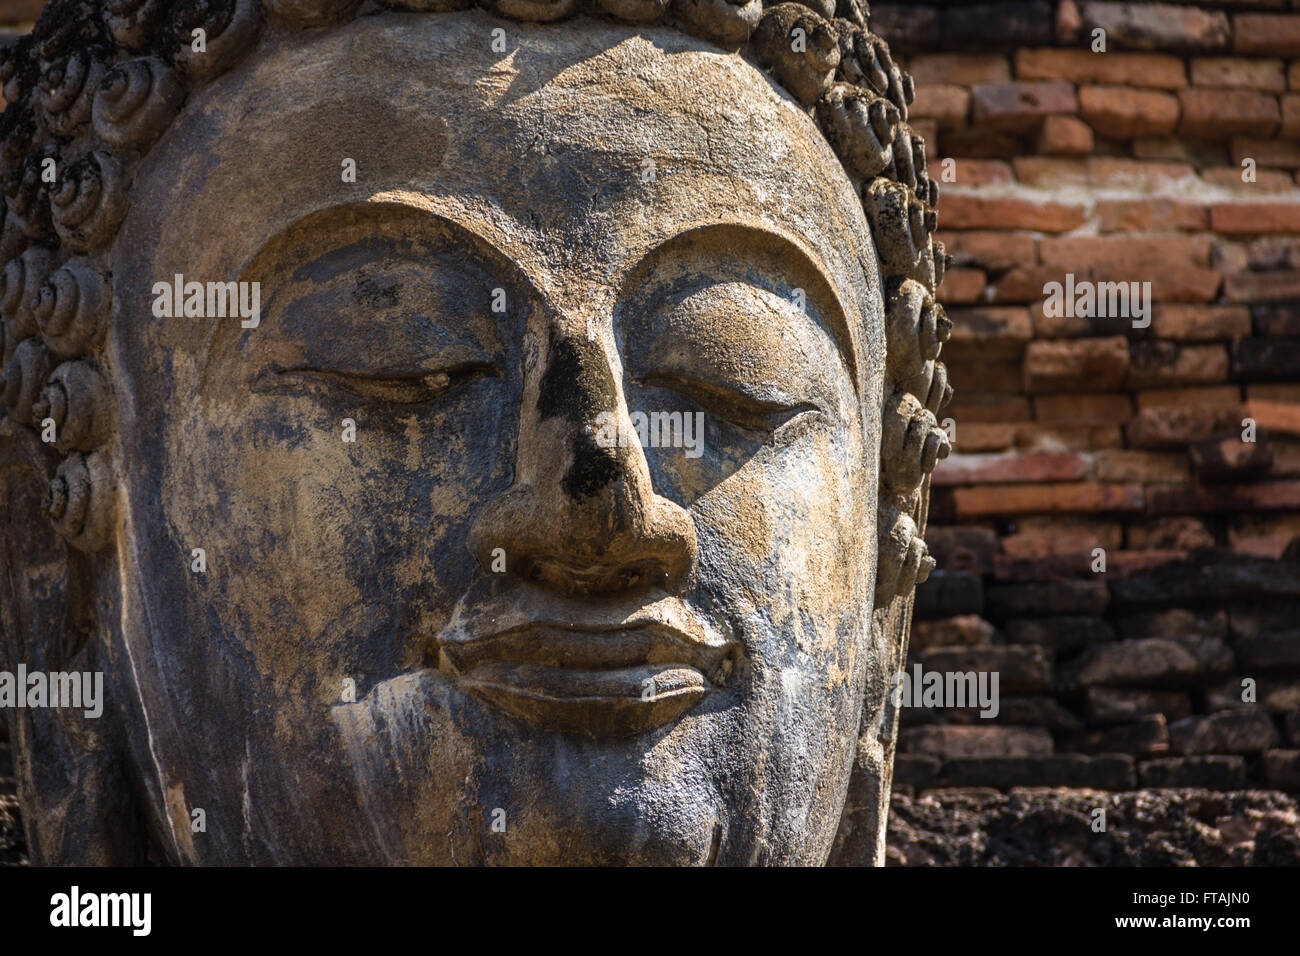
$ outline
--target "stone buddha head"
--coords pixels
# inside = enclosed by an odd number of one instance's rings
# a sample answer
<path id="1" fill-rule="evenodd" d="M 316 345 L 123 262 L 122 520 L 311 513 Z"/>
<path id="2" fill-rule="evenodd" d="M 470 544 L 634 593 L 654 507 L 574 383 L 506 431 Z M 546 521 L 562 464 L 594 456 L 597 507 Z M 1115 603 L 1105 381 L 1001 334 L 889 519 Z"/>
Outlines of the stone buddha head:
<path id="1" fill-rule="evenodd" d="M 33 31 L 4 57 L 3 398 L 0 432 L 0 614 L 7 670 L 104 674 L 103 714 L 66 707 L 7 707 L 30 849 L 39 862 L 542 864 L 562 863 L 807 864 L 880 860 L 895 727 L 887 689 L 904 653 L 914 586 L 932 567 L 922 540 L 930 470 L 948 446 L 934 415 L 951 393 L 937 355 L 949 325 L 933 296 L 944 267 L 922 141 L 905 123 L 912 90 L 855 0 L 764 5 L 757 0 L 490 0 L 485 9 L 439 0 L 52 0 Z"/>

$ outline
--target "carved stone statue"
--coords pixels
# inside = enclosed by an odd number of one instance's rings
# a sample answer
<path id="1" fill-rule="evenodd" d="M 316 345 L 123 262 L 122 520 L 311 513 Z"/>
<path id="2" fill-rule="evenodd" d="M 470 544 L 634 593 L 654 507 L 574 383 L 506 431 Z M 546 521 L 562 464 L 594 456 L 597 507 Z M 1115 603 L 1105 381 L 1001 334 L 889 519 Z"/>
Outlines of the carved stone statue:
<path id="1" fill-rule="evenodd" d="M 66 706 L 6 706 L 30 851 L 38 862 L 545 864 L 565 863 L 770 864 L 881 861 L 895 724 L 888 691 L 905 649 L 914 586 L 933 566 L 922 541 L 930 470 L 948 446 L 934 414 L 951 394 L 937 356 L 949 326 L 933 296 L 947 257 L 932 237 L 937 190 L 906 117 L 913 90 L 854 0 L 769 4 L 747 0 L 493 0 L 482 10 L 449 0 L 208 0 L 56 0 L 3 62 L 3 418 L 0 422 L 0 623 L 7 671 L 104 674 L 103 714 Z"/>

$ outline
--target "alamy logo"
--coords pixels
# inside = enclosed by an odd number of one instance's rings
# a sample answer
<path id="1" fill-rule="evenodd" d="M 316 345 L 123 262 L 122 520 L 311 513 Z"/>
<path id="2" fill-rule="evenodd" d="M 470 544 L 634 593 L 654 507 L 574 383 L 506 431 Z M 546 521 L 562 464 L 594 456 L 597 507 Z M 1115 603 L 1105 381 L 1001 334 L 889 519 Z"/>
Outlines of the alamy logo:
<path id="1" fill-rule="evenodd" d="M 185 317 L 190 318 L 216 318 L 239 317 L 243 328 L 256 328 L 260 323 L 260 282 L 211 282 L 185 281 L 183 274 L 175 274 L 173 282 L 160 281 L 153 284 L 152 291 L 154 296 L 153 315 L 159 318 Z"/>
<path id="2" fill-rule="evenodd" d="M 56 893 L 51 898 L 50 925 L 56 927 L 131 927 L 135 936 L 148 936 L 151 930 L 151 893 L 81 893 L 78 886 L 73 885 L 68 893 Z"/>
<path id="3" fill-rule="evenodd" d="M 1074 274 L 1070 273 L 1065 276 L 1065 283 L 1049 282 L 1044 285 L 1044 315 L 1049 318 L 1073 317 L 1088 318 L 1132 318 L 1132 328 L 1145 329 L 1151 324 L 1151 282 L 1094 282 L 1086 280 L 1076 282 Z"/>
<path id="4" fill-rule="evenodd" d="M 602 448 L 625 447 L 631 444 L 631 434 L 635 433 L 641 448 L 684 448 L 686 458 L 700 458 L 703 453 L 704 431 L 704 413 L 660 412 L 647 413 L 636 411 L 629 413 L 627 425 L 621 423 L 613 412 L 601 412 L 597 417 L 596 443 Z"/>
<path id="5" fill-rule="evenodd" d="M 999 687 L 1000 672 L 955 672 L 925 671 L 918 662 L 910 675 L 905 668 L 896 675 L 893 685 L 893 702 L 895 707 L 955 708 L 980 707 L 980 718 L 994 719 L 1000 711 Z"/>
<path id="6" fill-rule="evenodd" d="M 37 671 L 28 672 L 25 664 L 19 663 L 16 673 L 0 670 L 0 707 L 31 708 L 84 708 L 84 717 L 91 719 L 100 717 L 103 710 L 103 672 L 58 672 L 48 673 Z"/>

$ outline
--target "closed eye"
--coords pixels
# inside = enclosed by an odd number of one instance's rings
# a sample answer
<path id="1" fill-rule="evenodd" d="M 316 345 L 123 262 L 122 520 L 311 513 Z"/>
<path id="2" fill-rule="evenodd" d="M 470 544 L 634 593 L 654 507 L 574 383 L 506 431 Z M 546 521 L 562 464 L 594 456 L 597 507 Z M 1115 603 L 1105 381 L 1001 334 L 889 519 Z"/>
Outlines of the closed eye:
<path id="1" fill-rule="evenodd" d="M 445 396 L 477 379 L 485 377 L 502 377 L 501 369 L 489 362 L 469 362 L 432 372 L 425 370 L 413 370 L 394 373 L 378 373 L 303 366 L 271 369 L 275 377 L 305 377 L 336 385 L 363 398 L 395 404 L 417 404 Z"/>
<path id="2" fill-rule="evenodd" d="M 771 434 L 788 422 L 809 413 L 822 413 L 820 406 L 810 402 L 785 402 L 760 398 L 731 388 L 674 373 L 652 372 L 637 382 L 643 386 L 664 388 L 676 392 L 706 408 L 713 409 L 728 421 L 745 429 Z"/>

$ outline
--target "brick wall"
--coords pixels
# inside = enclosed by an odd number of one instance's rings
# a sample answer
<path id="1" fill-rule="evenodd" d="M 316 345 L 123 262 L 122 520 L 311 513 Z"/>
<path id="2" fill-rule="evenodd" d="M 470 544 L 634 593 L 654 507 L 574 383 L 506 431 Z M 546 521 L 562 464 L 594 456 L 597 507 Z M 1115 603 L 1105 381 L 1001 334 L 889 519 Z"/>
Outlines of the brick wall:
<path id="1" fill-rule="evenodd" d="M 929 535 L 940 568 L 919 594 L 910 661 L 929 670 L 996 670 L 1001 674 L 1002 712 L 992 721 L 967 711 L 904 710 L 895 784 L 905 792 L 944 786 L 1191 787 L 1300 789 L 1300 544 L 1300 402 L 1300 0 L 1139 3 L 1032 1 L 1015 3 L 872 3 L 872 21 L 917 79 L 912 121 L 927 136 L 930 174 L 940 180 L 939 230 L 955 262 L 942 291 L 954 332 L 945 354 L 954 388 L 955 453 L 936 469 Z M 1043 288 L 1068 274 L 1078 281 L 1149 281 L 1154 308 L 1146 329 L 1123 317 L 1052 316 Z M 1258 425 L 1254 443 L 1241 440 L 1247 417 Z M 1254 681 L 1254 702 L 1243 701 L 1243 678 Z M 1091 49 L 1100 28 L 1106 52 Z M 1093 568 L 1103 548 L 1105 572 Z"/>

